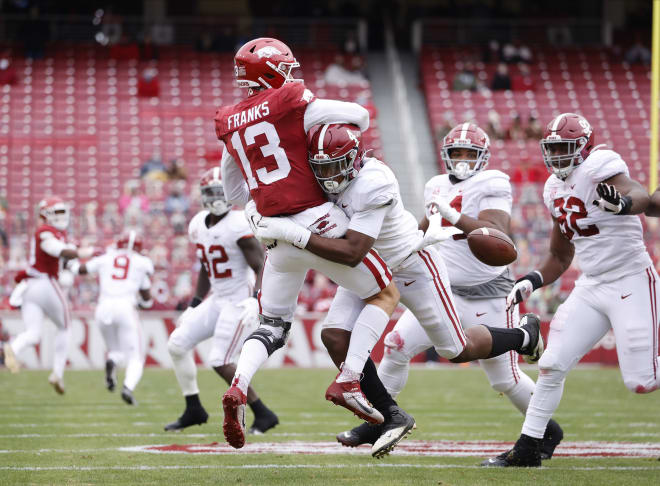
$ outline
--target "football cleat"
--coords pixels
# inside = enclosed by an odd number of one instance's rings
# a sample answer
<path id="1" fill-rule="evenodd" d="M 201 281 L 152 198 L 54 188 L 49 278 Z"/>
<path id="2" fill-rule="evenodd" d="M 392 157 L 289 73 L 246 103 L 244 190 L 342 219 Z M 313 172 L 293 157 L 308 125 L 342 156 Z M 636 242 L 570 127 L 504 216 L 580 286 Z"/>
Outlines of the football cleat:
<path id="1" fill-rule="evenodd" d="M 4 360 L 5 366 L 9 369 L 11 373 L 18 373 L 20 368 L 18 361 L 9 343 L 5 342 L 3 346 Z"/>
<path id="2" fill-rule="evenodd" d="M 208 414 L 203 407 L 186 408 L 181 416 L 175 421 L 166 425 L 164 428 L 165 431 L 181 430 L 192 425 L 201 425 L 207 422 L 208 418 Z"/>
<path id="3" fill-rule="evenodd" d="M 338 442 L 347 447 L 356 447 L 363 444 L 368 444 L 373 445 L 383 433 L 384 424 L 371 424 L 367 422 L 365 422 L 350 430 L 339 433 L 336 437 Z"/>
<path id="4" fill-rule="evenodd" d="M 125 386 L 123 386 L 121 394 L 121 399 L 129 405 L 137 406 L 138 404 L 137 400 L 133 397 L 133 392 Z"/>
<path id="5" fill-rule="evenodd" d="M 550 419 L 543 438 L 540 445 L 540 455 L 542 460 L 547 460 L 551 459 L 557 446 L 563 438 L 563 430 L 555 420 Z"/>
<path id="6" fill-rule="evenodd" d="M 58 394 L 63 395 L 65 392 L 65 388 L 64 384 L 63 379 L 56 376 L 55 373 L 51 373 L 48 379 L 49 384 L 52 385 L 55 390 Z"/>
<path id="7" fill-rule="evenodd" d="M 382 435 L 377 439 L 372 448 L 372 456 L 378 459 L 388 455 L 405 436 L 409 434 L 416 426 L 414 418 L 403 410 L 397 406 L 391 409 L 391 413 L 387 420 L 383 424 Z"/>
<path id="8" fill-rule="evenodd" d="M 105 377 L 106 387 L 108 391 L 113 392 L 115 389 L 117 382 L 116 369 L 116 365 L 112 360 L 108 359 L 105 364 Z"/>
<path id="9" fill-rule="evenodd" d="M 326 391 L 325 396 L 326 400 L 331 401 L 336 405 L 339 405 L 349 410 L 361 419 L 371 423 L 379 424 L 384 422 L 384 416 L 370 404 L 361 389 L 359 380 L 355 380 L 343 382 L 337 382 L 336 377 Z"/>
<path id="10" fill-rule="evenodd" d="M 263 414 L 256 418 L 249 429 L 249 434 L 257 435 L 261 435 L 274 427 L 279 424 L 279 420 L 276 414 L 269 410 L 268 409 L 268 413 Z"/>
<path id="11" fill-rule="evenodd" d="M 519 353 L 528 364 L 533 364 L 539 361 L 544 351 L 544 342 L 540 332 L 540 317 L 532 313 L 528 313 L 523 315 L 520 320 L 520 328 L 524 329 L 529 334 L 529 341 L 528 345 L 520 349 Z"/>
<path id="12" fill-rule="evenodd" d="M 541 457 L 539 447 L 541 440 L 532 438 L 522 434 L 512 449 L 493 458 L 489 458 L 481 463 L 481 466 L 488 467 L 541 467 Z"/>
<path id="13" fill-rule="evenodd" d="M 240 389 L 233 384 L 222 397 L 222 404 L 224 413 L 223 430 L 226 441 L 233 447 L 238 449 L 243 447 L 245 443 L 245 417 L 246 397 Z"/>

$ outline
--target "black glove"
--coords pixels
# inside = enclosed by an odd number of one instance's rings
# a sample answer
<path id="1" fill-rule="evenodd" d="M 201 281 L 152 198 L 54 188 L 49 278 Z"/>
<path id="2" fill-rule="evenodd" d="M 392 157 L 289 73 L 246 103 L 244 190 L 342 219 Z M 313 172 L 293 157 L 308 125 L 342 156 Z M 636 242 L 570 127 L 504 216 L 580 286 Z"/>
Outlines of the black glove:
<path id="1" fill-rule="evenodd" d="M 597 186 L 596 191 L 600 199 L 593 201 L 593 204 L 597 206 L 604 211 L 620 215 L 624 215 L 629 213 L 632 205 L 632 198 L 629 196 L 622 196 L 615 186 L 608 184 L 604 182 L 600 182 Z"/>

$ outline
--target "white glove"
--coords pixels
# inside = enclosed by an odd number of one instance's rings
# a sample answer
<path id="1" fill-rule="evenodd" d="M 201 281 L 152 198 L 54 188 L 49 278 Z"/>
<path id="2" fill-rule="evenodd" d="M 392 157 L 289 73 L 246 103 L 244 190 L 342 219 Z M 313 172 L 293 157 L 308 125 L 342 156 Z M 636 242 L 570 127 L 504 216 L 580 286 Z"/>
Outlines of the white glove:
<path id="1" fill-rule="evenodd" d="M 237 307 L 242 308 L 241 314 L 240 315 L 239 322 L 252 322 L 257 320 L 259 315 L 259 305 L 257 299 L 253 297 L 250 297 L 243 300 L 237 304 Z"/>
<path id="2" fill-rule="evenodd" d="M 257 224 L 257 230 L 255 234 L 262 242 L 265 239 L 286 241 L 301 249 L 305 248 L 312 234 L 310 230 L 297 224 L 288 218 L 284 217 L 261 217 Z"/>
<path id="3" fill-rule="evenodd" d="M 78 275 L 81 264 L 80 264 L 79 260 L 75 259 L 71 259 L 73 260 L 68 260 L 66 263 L 65 268 L 71 271 L 74 275 Z"/>
<path id="4" fill-rule="evenodd" d="M 263 217 L 257 210 L 255 200 L 251 200 L 245 205 L 244 212 L 245 216 L 253 233 L 258 240 L 265 246 L 269 248 L 273 246 L 275 242 L 273 239 L 261 238 L 258 233 L 259 233 L 258 223 L 260 222 Z"/>
<path id="5" fill-rule="evenodd" d="M 506 300 L 507 310 L 509 310 L 512 306 L 520 303 L 528 298 L 532 293 L 535 290 L 543 285 L 543 279 L 541 273 L 538 271 L 533 271 L 517 280 Z"/>
<path id="6" fill-rule="evenodd" d="M 455 225 L 461 217 L 461 213 L 454 208 L 449 205 L 450 204 L 443 200 L 436 200 L 434 202 L 439 214 L 452 225 Z"/>
<path id="7" fill-rule="evenodd" d="M 77 249 L 78 258 L 81 259 L 86 259 L 90 258 L 93 254 L 94 252 L 94 248 L 92 247 L 81 247 Z"/>
<path id="8" fill-rule="evenodd" d="M 416 244 L 411 251 L 418 251 L 426 247 L 446 240 L 457 234 L 461 234 L 464 232 L 453 226 L 441 227 L 441 217 L 440 213 L 435 213 L 428 218 L 429 222 L 429 225 L 423 239 Z"/>

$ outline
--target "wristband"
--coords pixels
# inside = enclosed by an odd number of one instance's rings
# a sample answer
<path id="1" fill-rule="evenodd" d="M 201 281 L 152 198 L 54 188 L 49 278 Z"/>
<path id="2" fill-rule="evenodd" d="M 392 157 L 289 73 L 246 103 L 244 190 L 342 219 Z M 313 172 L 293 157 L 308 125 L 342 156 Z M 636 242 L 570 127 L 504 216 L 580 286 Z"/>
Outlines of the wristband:
<path id="1" fill-rule="evenodd" d="M 199 305 L 202 301 L 202 299 L 200 299 L 196 296 L 192 298 L 188 306 L 193 308 Z"/>
<path id="2" fill-rule="evenodd" d="M 528 280 L 532 283 L 533 291 L 543 286 L 543 275 L 537 270 L 535 270 L 522 277 L 515 282 L 517 283 L 523 280 Z"/>
<path id="3" fill-rule="evenodd" d="M 461 216 L 461 213 L 454 208 L 450 206 L 448 210 L 444 211 L 447 213 L 442 216 L 450 223 L 450 224 L 455 225 L 459 220 Z"/>
<path id="4" fill-rule="evenodd" d="M 621 209 L 618 214 L 620 215 L 624 215 L 629 214 L 632 206 L 632 199 L 630 196 L 626 195 L 627 196 L 622 196 L 621 201 L 622 208 Z"/>

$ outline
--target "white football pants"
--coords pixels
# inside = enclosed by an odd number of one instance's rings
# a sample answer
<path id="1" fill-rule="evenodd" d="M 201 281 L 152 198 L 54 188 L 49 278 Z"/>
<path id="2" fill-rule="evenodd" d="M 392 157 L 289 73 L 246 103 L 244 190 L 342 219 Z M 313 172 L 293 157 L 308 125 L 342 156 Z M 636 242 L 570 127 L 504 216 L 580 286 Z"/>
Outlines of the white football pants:
<path id="1" fill-rule="evenodd" d="M 522 430 L 523 434 L 538 438 L 543 437 L 546 426 L 560 402 L 566 375 L 580 360 L 611 328 L 614 332 L 619 365 L 624 384 L 629 390 L 638 393 L 650 393 L 660 386 L 660 363 L 658 357 L 658 308 L 657 304 L 658 274 L 652 266 L 642 271 L 609 283 L 593 285 L 576 286 L 567 299 L 557 310 L 551 322 L 547 348 L 539 362 L 540 371 L 535 391 L 530 403 Z"/>
<path id="2" fill-rule="evenodd" d="M 62 379 L 68 355 L 70 324 L 71 317 L 66 297 L 57 280 L 49 277 L 27 279 L 27 287 L 23 295 L 23 302 L 21 306 L 22 319 L 26 329 L 11 341 L 12 351 L 18 356 L 22 350 L 29 346 L 37 345 L 40 341 L 44 317 L 48 317 L 56 326 L 54 349 L 53 372 L 58 378 Z"/>

